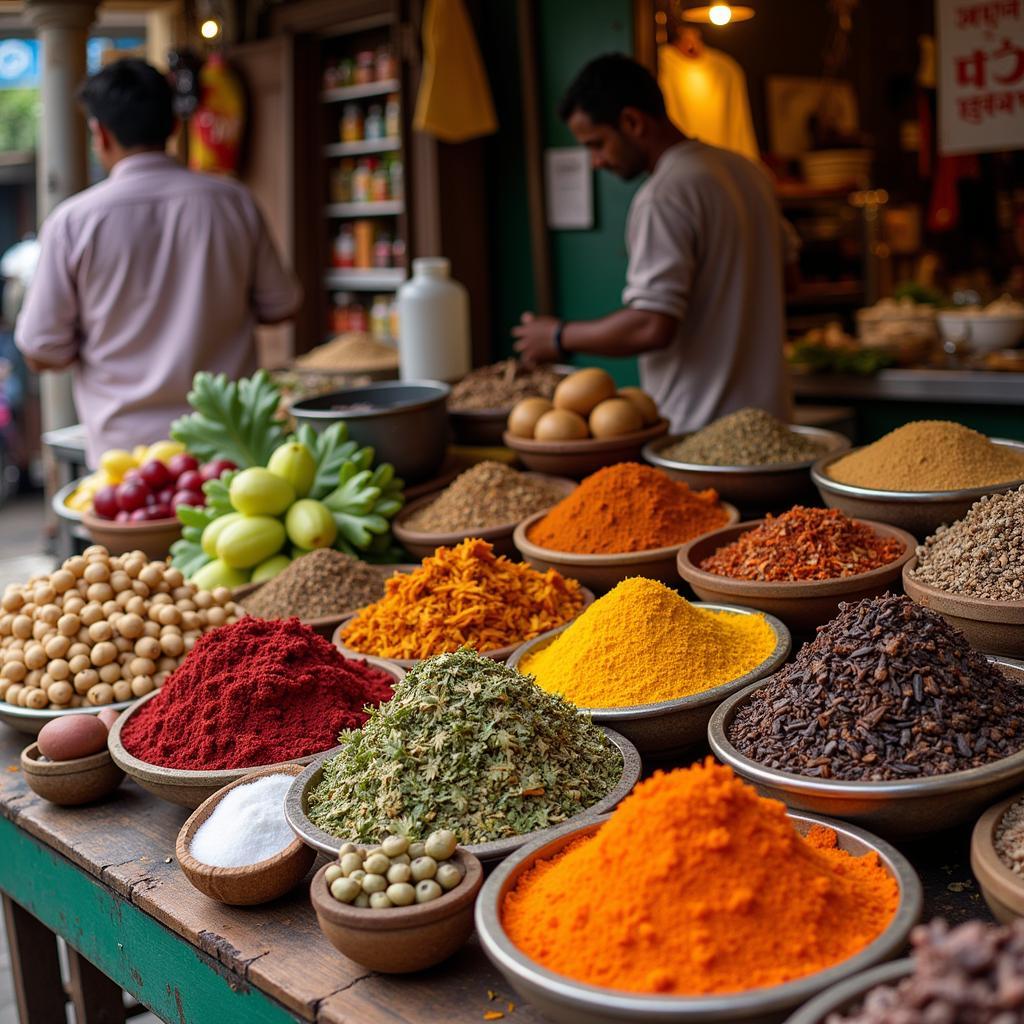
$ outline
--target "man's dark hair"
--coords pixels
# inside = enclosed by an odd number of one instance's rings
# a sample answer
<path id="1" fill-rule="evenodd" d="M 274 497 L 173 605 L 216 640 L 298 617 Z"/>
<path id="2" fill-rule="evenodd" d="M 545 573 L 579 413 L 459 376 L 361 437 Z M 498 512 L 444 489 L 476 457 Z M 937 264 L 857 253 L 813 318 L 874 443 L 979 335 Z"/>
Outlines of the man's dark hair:
<path id="1" fill-rule="evenodd" d="M 558 115 L 566 122 L 577 109 L 589 116 L 593 122 L 616 126 L 623 108 L 631 107 L 655 117 L 666 117 L 666 111 L 663 97 L 657 82 L 647 68 L 623 54 L 607 54 L 593 60 L 582 69 L 567 90 L 558 107 Z"/>
<path id="2" fill-rule="evenodd" d="M 120 145 L 126 148 L 144 147 L 151 148 L 163 147 L 174 126 L 171 88 L 164 76 L 152 66 L 139 59 L 123 59 L 109 65 L 83 82 L 78 91 L 78 98 L 90 117 L 94 118 L 110 131 Z"/>

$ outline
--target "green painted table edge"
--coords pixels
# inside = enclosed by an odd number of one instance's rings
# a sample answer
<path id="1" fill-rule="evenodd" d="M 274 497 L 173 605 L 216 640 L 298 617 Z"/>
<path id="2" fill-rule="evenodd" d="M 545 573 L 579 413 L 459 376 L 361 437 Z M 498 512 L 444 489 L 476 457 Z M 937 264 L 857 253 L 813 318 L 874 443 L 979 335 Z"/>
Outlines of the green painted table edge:
<path id="1" fill-rule="evenodd" d="M 61 854 L 45 846 L 5 818 L 0 818 L 0 889 L 161 1018 L 179 1024 L 194 1024 L 214 1020 L 238 1020 L 241 1011 L 247 1024 L 295 1024 L 299 1019 L 272 999 L 79 868 Z"/>

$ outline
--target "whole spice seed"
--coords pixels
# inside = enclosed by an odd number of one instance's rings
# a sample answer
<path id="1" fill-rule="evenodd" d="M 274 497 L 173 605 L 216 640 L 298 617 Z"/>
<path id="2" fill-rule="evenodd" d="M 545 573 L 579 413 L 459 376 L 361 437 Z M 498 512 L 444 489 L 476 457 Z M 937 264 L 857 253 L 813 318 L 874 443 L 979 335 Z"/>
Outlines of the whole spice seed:
<path id="1" fill-rule="evenodd" d="M 898 885 L 874 853 L 857 858 L 838 848 L 835 831 L 817 825 L 802 838 L 780 802 L 763 798 L 709 757 L 704 763 L 666 773 L 660 771 L 639 784 L 595 834 L 573 841 L 551 859 L 539 861 L 521 875 L 502 906 L 502 923 L 511 941 L 532 959 L 554 972 L 602 987 L 639 992 L 701 995 L 734 992 L 782 984 L 846 960 L 874 940 L 892 919 L 898 902 Z"/>
<path id="2" fill-rule="evenodd" d="M 450 409 L 467 411 L 498 410 L 506 411 L 524 397 L 536 396 L 551 398 L 562 376 L 550 367 L 537 367 L 529 370 L 516 360 L 508 359 L 489 366 L 473 370 L 453 387 L 448 404 Z"/>
<path id="3" fill-rule="evenodd" d="M 891 563 L 905 553 L 905 547 L 900 540 L 880 536 L 869 527 L 851 519 L 837 509 L 824 509 L 796 506 L 779 516 L 766 515 L 764 523 L 748 531 L 701 562 L 699 567 L 705 571 L 738 579 L 765 581 L 812 581 L 836 579 L 870 571 Z"/>
<path id="4" fill-rule="evenodd" d="M 774 632 L 762 616 L 713 611 L 696 607 L 658 581 L 630 577 L 586 609 L 554 642 L 520 663 L 521 671 L 536 675 L 538 685 L 587 709 L 649 704 L 695 694 L 729 682 L 763 663 L 777 645 Z"/>
<path id="5" fill-rule="evenodd" d="M 918 564 L 910 575 L 921 582 L 947 592 L 994 600 L 1013 601 L 1024 600 L 1024 485 L 1015 491 L 982 497 L 963 518 L 947 526 L 942 526 L 917 549 Z"/>
<path id="6" fill-rule="evenodd" d="M 578 488 L 556 505 L 529 530 L 529 540 L 551 550 L 576 553 L 603 554 L 641 551 L 679 544 L 725 524 L 729 516 L 714 490 L 692 491 L 686 484 L 674 480 L 660 470 L 635 463 L 619 463 L 601 469 L 582 481 Z"/>
<path id="7" fill-rule="evenodd" d="M 963 635 L 935 613 L 903 597 L 887 596 L 840 606 L 840 615 L 819 630 L 816 640 L 803 646 L 796 659 L 769 679 L 736 714 L 727 737 L 742 754 L 769 767 L 813 777 L 881 781 L 933 776 L 979 767 L 1019 751 L 1024 744 L 1024 714 L 1021 709 L 1020 688 L 970 646 Z"/>
<path id="8" fill-rule="evenodd" d="M 246 613 L 265 619 L 276 619 L 297 616 L 306 620 L 334 615 L 370 604 L 382 596 L 386 579 L 392 571 L 388 568 L 369 565 L 345 553 L 332 549 L 318 549 L 296 559 L 280 573 L 241 601 Z"/>
<path id="9" fill-rule="evenodd" d="M 919 926 L 911 933 L 913 969 L 909 976 L 894 984 L 875 987 L 865 996 L 861 1006 L 848 1012 L 829 1014 L 824 1024 L 1018 1024 L 1024 1017 L 1024 921 L 1018 919 L 1008 926 L 996 926 L 977 921 L 970 921 L 952 929 L 941 919 Z"/>
<path id="10" fill-rule="evenodd" d="M 789 426 L 763 410 L 755 408 L 746 408 L 723 417 L 676 443 L 661 450 L 660 454 L 665 458 L 680 462 L 717 466 L 756 466 L 805 462 L 819 458 L 827 450 L 822 443 L 794 432 Z"/>
<path id="11" fill-rule="evenodd" d="M 364 728 L 340 735 L 341 751 L 325 764 L 323 780 L 309 795 L 310 820 L 328 833 L 358 842 L 373 842 L 392 831 L 416 840 L 439 828 L 451 830 L 464 845 L 521 835 L 558 823 L 592 806 L 609 792 L 622 776 L 622 756 L 600 729 L 568 703 L 537 688 L 532 678 L 467 649 L 421 661 L 396 687 L 393 699 L 373 710 Z"/>
<path id="12" fill-rule="evenodd" d="M 826 474 L 837 482 L 868 488 L 893 491 L 943 491 L 1016 482 L 1024 478 L 1024 456 L 1017 451 L 993 444 L 987 437 L 957 423 L 931 420 L 911 422 L 891 432 L 872 444 L 851 453 L 831 464 Z"/>
<path id="13" fill-rule="evenodd" d="M 491 527 L 517 523 L 539 511 L 552 506 L 563 496 L 563 491 L 551 481 L 521 473 L 502 463 L 484 461 L 464 472 L 435 499 L 414 512 L 404 523 L 409 529 L 427 532 L 444 532 Z"/>
<path id="14" fill-rule="evenodd" d="M 1003 863 L 1017 874 L 1024 874 L 1024 800 L 1015 803 L 1006 811 L 1000 820 L 996 830 L 994 843 L 996 851 Z"/>

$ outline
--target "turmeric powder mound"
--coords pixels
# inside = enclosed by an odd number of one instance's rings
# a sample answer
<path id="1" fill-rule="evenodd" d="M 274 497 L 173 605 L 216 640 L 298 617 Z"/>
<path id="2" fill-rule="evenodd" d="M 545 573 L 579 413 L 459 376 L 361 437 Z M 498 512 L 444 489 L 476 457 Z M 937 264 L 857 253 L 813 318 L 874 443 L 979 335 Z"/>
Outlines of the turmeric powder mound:
<path id="1" fill-rule="evenodd" d="M 355 652 L 389 658 L 420 659 L 470 646 L 483 653 L 533 638 L 572 619 L 582 609 L 584 599 L 579 583 L 552 570 L 542 573 L 525 564 L 494 554 L 492 544 L 479 539 L 468 539 L 453 548 L 440 547 L 410 574 L 396 573 L 387 581 L 385 597 L 361 610 L 342 630 L 342 643 Z"/>
<path id="2" fill-rule="evenodd" d="M 838 849 L 835 832 L 820 826 L 801 838 L 779 802 L 763 798 L 709 757 L 703 764 L 655 775 L 639 784 L 597 833 L 568 845 L 553 859 L 540 862 L 524 874 L 504 901 L 501 920 L 511 940 L 527 955 L 548 969 L 583 982 L 618 990 L 693 996 L 732 993 L 782 984 L 843 962 L 876 939 L 896 913 L 899 887 L 875 853 L 857 857 Z"/>
<path id="3" fill-rule="evenodd" d="M 715 490 L 692 491 L 686 484 L 672 479 L 661 470 L 635 463 L 620 463 L 602 468 L 582 481 L 578 488 L 553 508 L 529 530 L 529 540 L 541 547 L 556 551 L 591 554 L 635 552 L 676 545 L 725 525 L 729 517 Z"/>
<path id="4" fill-rule="evenodd" d="M 550 644 L 520 662 L 520 671 L 535 675 L 537 683 L 546 691 L 559 694 L 581 708 L 602 708 L 649 704 L 697 694 L 738 678 L 766 660 L 777 645 L 774 632 L 761 614 L 751 615 L 698 608 L 661 583 L 646 578 L 628 578 L 599 599 Z"/>

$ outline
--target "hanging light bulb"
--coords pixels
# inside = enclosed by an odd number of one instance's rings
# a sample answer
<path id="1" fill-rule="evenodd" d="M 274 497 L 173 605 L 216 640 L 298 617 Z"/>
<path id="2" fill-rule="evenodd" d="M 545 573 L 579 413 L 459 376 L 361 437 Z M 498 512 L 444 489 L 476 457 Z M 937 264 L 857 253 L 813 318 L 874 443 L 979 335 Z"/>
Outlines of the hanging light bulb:
<path id="1" fill-rule="evenodd" d="M 756 15 L 753 8 L 748 6 L 734 5 L 722 2 L 717 2 L 707 6 L 698 6 L 686 8 L 681 12 L 683 20 L 692 23 L 709 24 L 721 27 L 732 23 L 750 20 Z"/>
<path id="2" fill-rule="evenodd" d="M 221 31 L 221 27 L 218 21 L 212 18 L 208 18 L 201 23 L 200 28 L 200 33 L 205 40 L 212 40 L 218 37 Z"/>

